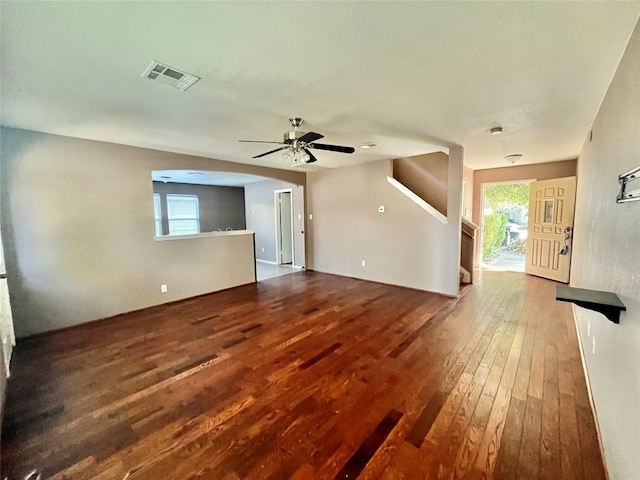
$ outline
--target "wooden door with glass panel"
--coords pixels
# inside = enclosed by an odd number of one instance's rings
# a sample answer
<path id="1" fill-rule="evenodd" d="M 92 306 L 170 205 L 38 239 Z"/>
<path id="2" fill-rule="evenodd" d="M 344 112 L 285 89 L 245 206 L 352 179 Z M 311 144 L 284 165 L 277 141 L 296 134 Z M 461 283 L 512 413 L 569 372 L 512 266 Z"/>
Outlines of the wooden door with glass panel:
<path id="1" fill-rule="evenodd" d="M 572 248 L 571 248 L 575 202 L 576 176 L 533 182 L 530 191 L 528 233 L 526 251 L 526 273 L 532 274 L 565 283 L 569 282 Z"/>

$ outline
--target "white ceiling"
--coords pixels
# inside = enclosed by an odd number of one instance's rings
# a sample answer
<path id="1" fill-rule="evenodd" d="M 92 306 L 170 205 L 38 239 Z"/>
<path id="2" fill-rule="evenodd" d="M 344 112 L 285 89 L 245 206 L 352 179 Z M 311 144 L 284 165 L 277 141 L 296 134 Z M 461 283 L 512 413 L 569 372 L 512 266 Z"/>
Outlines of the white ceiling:
<path id="1" fill-rule="evenodd" d="M 451 143 L 465 146 L 465 163 L 473 169 L 507 165 L 503 158 L 506 154 L 523 153 L 522 164 L 576 158 L 640 14 L 639 2 L 74 2 L 1 2 L 1 77 L 2 125 L 280 168 L 287 168 L 279 153 L 252 161 L 251 157 L 276 146 L 238 143 L 238 139 L 280 140 L 292 114 L 306 118 L 303 130 L 325 134 L 323 142 L 354 146 L 370 141 L 382 146 L 348 155 L 317 151 L 317 168 L 334 167 L 381 159 L 426 153 Z M 153 59 L 203 77 L 185 93 L 139 77 Z M 487 131 L 498 124 L 505 129 L 502 136 L 488 136 Z"/>

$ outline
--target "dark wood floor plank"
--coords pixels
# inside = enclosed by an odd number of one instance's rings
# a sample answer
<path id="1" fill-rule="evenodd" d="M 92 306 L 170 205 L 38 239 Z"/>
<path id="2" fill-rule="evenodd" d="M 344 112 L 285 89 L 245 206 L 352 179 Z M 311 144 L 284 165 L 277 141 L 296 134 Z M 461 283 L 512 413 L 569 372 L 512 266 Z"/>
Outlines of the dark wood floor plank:
<path id="1" fill-rule="evenodd" d="M 529 396 L 526 403 L 523 425 L 522 435 L 517 472 L 517 478 L 523 480 L 534 480 L 538 478 L 539 471 L 541 426 L 542 412 L 542 402 L 536 396 Z"/>
<path id="2" fill-rule="evenodd" d="M 396 425 L 402 416 L 402 413 L 392 409 L 381 421 L 370 435 L 349 459 L 343 468 L 334 478 L 338 480 L 353 478 L 358 477 L 361 472 Z"/>
<path id="3" fill-rule="evenodd" d="M 494 473 L 496 479 L 505 480 L 516 480 L 518 473 L 518 465 L 520 450 L 522 442 L 522 435 L 524 423 L 526 402 L 512 396 L 510 403 L 501 440 L 501 445 L 498 451 Z"/>
<path id="4" fill-rule="evenodd" d="M 557 351 L 556 345 L 546 344 L 545 356 L 544 390 L 543 397 L 541 431 L 540 469 L 539 476 L 539 480 L 553 480 L 561 477 L 559 415 L 560 410 L 559 405 Z"/>
<path id="5" fill-rule="evenodd" d="M 582 456 L 584 474 L 593 478 L 605 478 L 605 473 L 600 446 L 598 442 L 598 438 L 591 433 L 595 430 L 594 418 L 591 410 L 584 407 L 577 407 L 576 409 Z"/>
<path id="6" fill-rule="evenodd" d="M 450 478 L 455 480 L 467 478 L 473 473 L 474 466 L 481 442 L 485 432 L 495 398 L 483 392 L 477 404 L 465 436 L 463 440 L 462 445 L 458 451 Z"/>
<path id="7" fill-rule="evenodd" d="M 560 409 L 559 413 L 560 423 L 561 451 L 561 473 L 563 479 L 571 480 L 584 477 L 584 473 L 580 437 L 578 429 L 577 416 L 574 399 L 572 395 L 561 393 L 559 396 L 559 403 Z M 591 471 L 586 473 L 590 475 Z"/>
<path id="8" fill-rule="evenodd" d="M 521 274 L 483 272 L 480 283 L 464 289 L 456 299 L 414 290 L 312 272 L 297 273 L 18 341 L 14 356 L 3 425 L 0 466 L 5 477 L 15 480 L 37 467 L 48 480 L 170 479 L 174 480 L 327 479 L 358 475 L 362 479 L 468 478 L 473 479 L 582 478 L 606 479 L 569 305 L 553 302 L 555 283 Z"/>
<path id="9" fill-rule="evenodd" d="M 494 473 L 498 454 L 501 448 L 504 429 L 510 404 L 510 390 L 506 387 L 500 387 L 495 398 L 492 408 L 482 440 L 478 448 L 478 453 L 475 466 L 477 473 L 485 478 L 492 478 Z"/>
<path id="10" fill-rule="evenodd" d="M 433 479 L 447 478 L 454 469 L 456 465 L 455 461 L 465 442 L 465 436 L 477 405 L 482 393 L 482 384 L 472 382 L 471 386 L 464 397 L 447 433 L 445 439 L 439 442 L 442 446 L 438 450 L 432 462 L 431 468 L 424 480 Z"/>

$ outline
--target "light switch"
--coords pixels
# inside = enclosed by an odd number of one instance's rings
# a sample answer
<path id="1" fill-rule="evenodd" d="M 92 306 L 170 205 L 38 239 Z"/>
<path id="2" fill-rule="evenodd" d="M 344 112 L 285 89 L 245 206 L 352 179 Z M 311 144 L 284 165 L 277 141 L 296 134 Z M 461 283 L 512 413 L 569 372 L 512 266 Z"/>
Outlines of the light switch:
<path id="1" fill-rule="evenodd" d="M 310 212 L 309 216 L 309 220 L 312 220 L 313 218 L 312 214 Z"/>

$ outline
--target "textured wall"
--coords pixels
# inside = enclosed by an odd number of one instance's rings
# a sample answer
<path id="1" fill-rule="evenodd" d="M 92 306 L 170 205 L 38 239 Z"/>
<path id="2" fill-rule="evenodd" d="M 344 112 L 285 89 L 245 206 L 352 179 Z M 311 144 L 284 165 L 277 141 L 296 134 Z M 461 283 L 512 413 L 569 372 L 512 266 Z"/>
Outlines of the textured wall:
<path id="1" fill-rule="evenodd" d="M 571 280 L 572 286 L 616 292 L 627 307 L 627 312 L 622 313 L 619 326 L 611 323 L 602 315 L 579 307 L 575 309 L 580 336 L 584 347 L 584 356 L 603 442 L 607 467 L 612 480 L 640 479 L 640 409 L 640 266 L 639 262 L 640 242 L 640 202 L 616 204 L 615 198 L 619 189 L 618 176 L 640 165 L 640 23 L 633 35 L 594 122 L 592 141 L 587 140 L 579 157 L 574 247 Z M 631 189 L 640 189 L 640 181 L 635 181 Z M 596 344 L 596 352 L 592 353 L 593 337 Z"/>
<path id="2" fill-rule="evenodd" d="M 268 169 L 152 150 L 3 128 L 1 157 L 2 187 L 2 231 L 16 334 L 21 336 L 63 327 L 254 281 L 253 235 L 207 237 L 160 241 L 155 241 L 151 170 L 220 170 L 279 177 L 284 180 L 304 182 L 304 173 Z M 168 293 L 160 294 L 160 284 L 168 284 Z"/>
<path id="3" fill-rule="evenodd" d="M 449 224 L 444 225 L 411 201 L 387 182 L 386 178 L 389 173 L 389 161 L 381 161 L 348 167 L 315 172 L 308 174 L 308 212 L 314 216 L 308 223 L 308 240 L 310 268 L 324 272 L 404 286 L 457 296 L 460 249 L 460 216 L 462 173 L 462 148 L 451 148 L 448 175 L 448 202 Z M 385 206 L 385 213 L 378 213 L 378 206 Z M 363 259 L 366 263 L 365 267 L 360 266 Z"/>

